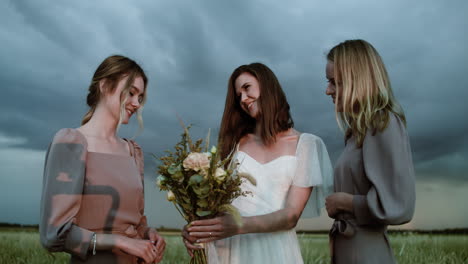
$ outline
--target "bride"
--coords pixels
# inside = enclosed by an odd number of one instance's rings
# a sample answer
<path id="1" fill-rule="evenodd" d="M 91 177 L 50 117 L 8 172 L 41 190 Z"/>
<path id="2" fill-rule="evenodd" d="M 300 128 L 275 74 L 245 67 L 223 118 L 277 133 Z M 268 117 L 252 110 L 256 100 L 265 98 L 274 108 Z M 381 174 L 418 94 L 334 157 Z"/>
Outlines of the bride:
<path id="1" fill-rule="evenodd" d="M 257 182 L 256 186 L 244 181 L 242 190 L 250 191 L 252 195 L 242 196 L 234 200 L 232 204 L 237 207 L 242 216 L 243 226 L 237 226 L 230 215 L 224 215 L 211 219 L 194 221 L 183 229 L 184 243 L 190 253 L 201 248 L 195 243 L 205 243 L 214 241 L 214 250 L 209 250 L 208 263 L 303 263 L 299 245 L 294 229 L 311 195 L 312 197 L 307 210 L 310 216 L 318 216 L 324 204 L 324 198 L 332 191 L 332 169 L 325 145 L 320 138 L 311 134 L 301 133 L 292 128 L 294 124 L 290 114 L 290 108 L 285 95 L 274 73 L 266 66 L 260 63 L 246 64 L 234 70 L 229 81 L 225 107 L 218 140 L 222 143 L 221 154 L 224 158 L 235 148 L 234 158 L 240 163 L 239 171 L 251 173 Z"/>

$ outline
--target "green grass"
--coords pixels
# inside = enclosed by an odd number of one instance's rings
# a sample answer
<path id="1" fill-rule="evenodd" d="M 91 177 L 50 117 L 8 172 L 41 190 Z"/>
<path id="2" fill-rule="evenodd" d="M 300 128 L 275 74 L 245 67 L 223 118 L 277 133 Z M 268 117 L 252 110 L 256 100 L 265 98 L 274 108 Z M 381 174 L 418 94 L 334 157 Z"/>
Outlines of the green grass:
<path id="1" fill-rule="evenodd" d="M 394 252 L 400 264 L 411 263 L 437 264 L 468 263 L 468 235 L 446 235 L 410 234 L 391 234 L 390 237 Z M 33 264 L 46 263 L 68 263 L 69 256 L 64 253 L 58 253 L 50 254 L 41 247 L 38 239 L 38 234 L 36 230 L 20 229 L 0 229 L 0 264 L 7 263 L 29 263 Z M 320 234 L 299 234 L 298 236 L 300 241 L 302 253 L 305 263 L 312 263 L 316 264 L 325 263 L 329 263 L 328 240 L 328 236 Z M 167 264 L 184 263 L 188 263 L 189 258 L 179 236 L 168 233 L 164 235 L 167 245 L 164 259 L 162 263 Z"/>
<path id="2" fill-rule="evenodd" d="M 441 235 L 443 234 L 434 235 L 402 234 L 390 236 L 392 246 L 399 263 L 414 263 L 437 264 L 468 264 L 468 235 Z"/>

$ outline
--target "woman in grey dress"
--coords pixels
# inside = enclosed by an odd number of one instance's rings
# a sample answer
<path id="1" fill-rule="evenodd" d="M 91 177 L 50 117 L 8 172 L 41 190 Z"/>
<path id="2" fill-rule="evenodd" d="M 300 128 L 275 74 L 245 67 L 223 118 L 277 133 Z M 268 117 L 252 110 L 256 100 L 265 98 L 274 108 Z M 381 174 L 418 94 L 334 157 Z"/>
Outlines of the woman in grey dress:
<path id="1" fill-rule="evenodd" d="M 381 57 L 372 45 L 362 40 L 348 40 L 332 48 L 327 56 L 326 76 L 329 83 L 325 93 L 332 97 L 339 126 L 345 131 L 345 149 L 337 161 L 334 169 L 335 193 L 326 198 L 326 208 L 329 216 L 335 219 L 330 235 L 332 263 L 380 263 L 396 263 L 387 235 L 387 226 L 403 224 L 411 220 L 415 205 L 415 180 L 411 152 L 404 114 L 401 108 L 394 98 L 387 73 Z"/>

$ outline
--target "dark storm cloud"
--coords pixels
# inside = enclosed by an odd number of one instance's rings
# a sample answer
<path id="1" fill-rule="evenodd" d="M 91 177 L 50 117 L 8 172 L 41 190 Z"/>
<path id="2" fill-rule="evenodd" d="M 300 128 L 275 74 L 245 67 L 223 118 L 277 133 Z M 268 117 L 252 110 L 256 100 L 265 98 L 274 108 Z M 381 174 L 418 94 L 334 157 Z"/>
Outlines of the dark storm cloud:
<path id="1" fill-rule="evenodd" d="M 372 43 L 381 54 L 387 66 L 395 94 L 405 110 L 418 178 L 423 179 L 441 178 L 445 181 L 468 181 L 468 125 L 466 121 L 468 90 L 466 82 L 468 37 L 462 33 L 468 26 L 468 1 L 385 1 L 336 1 L 330 4 L 317 1 L 257 1 L 141 1 L 137 3 L 106 1 L 95 2 L 17 1 L 3 1 L 0 5 L 0 58 L 0 73 L 2 100 L 0 107 L 0 144 L 4 155 L 14 147 L 13 155 L 32 157 L 36 168 L 42 162 L 38 151 L 45 151 L 54 133 L 62 127 L 77 127 L 86 110 L 85 100 L 88 86 L 95 69 L 104 58 L 112 54 L 121 54 L 131 57 L 141 64 L 149 77 L 148 98 L 144 113 L 145 130 L 137 139 L 146 152 L 147 178 L 153 181 L 155 164 L 150 153 L 159 155 L 177 141 L 180 133 L 179 116 L 187 123 L 193 123 L 194 136 L 203 138 L 210 127 L 215 140 L 224 105 L 228 77 L 237 66 L 257 61 L 267 64 L 277 75 L 287 95 L 297 130 L 313 133 L 323 138 L 334 161 L 343 148 L 343 137 L 336 124 L 332 102 L 324 93 L 326 86 L 324 70 L 327 50 L 344 39 L 363 38 Z M 134 121 L 130 126 L 122 128 L 122 135 L 131 137 L 138 128 Z M 13 166 L 2 168 L 2 175 L 14 173 Z M 40 177 L 41 172 L 37 171 L 35 177 Z"/>
<path id="2" fill-rule="evenodd" d="M 329 146 L 332 157 L 336 158 L 342 146 L 342 139 L 337 129 L 330 100 L 324 95 L 325 86 L 324 75 L 325 53 L 333 45 L 347 38 L 366 38 L 377 47 L 386 62 L 397 97 L 405 108 L 416 162 L 431 160 L 466 149 L 468 122 L 461 122 L 467 109 L 460 98 L 468 96 L 467 86 L 463 87 L 464 63 L 468 58 L 465 48 L 466 38 L 456 30 L 468 25 L 462 14 L 468 4 L 461 2 L 451 5 L 435 2 L 425 6 L 415 3 L 367 3 L 366 10 L 362 10 L 354 3 L 342 3 L 336 6 L 294 1 L 286 6 L 263 1 L 215 2 L 142 3 L 138 6 L 129 4 L 111 5 L 48 3 L 29 1 L 12 1 L 5 4 L 9 22 L 4 28 L 3 38 L 7 45 L 2 51 L 1 78 L 7 88 L 4 92 L 10 99 L 2 107 L 1 119 L 6 135 L 26 137 L 28 143 L 21 147 L 40 149 L 46 145 L 54 131 L 64 126 L 77 126 L 86 108 L 84 100 L 88 83 L 94 70 L 102 59 L 111 54 L 122 53 L 136 59 L 146 70 L 150 79 L 149 99 L 145 115 L 147 130 L 154 132 L 141 136 L 142 144 L 157 152 L 171 145 L 157 142 L 172 142 L 177 139 L 178 123 L 175 115 L 180 115 L 185 121 L 203 128 L 217 128 L 222 113 L 227 79 L 234 68 L 242 64 L 258 61 L 264 62 L 276 72 L 287 94 L 298 129 L 321 135 Z"/>

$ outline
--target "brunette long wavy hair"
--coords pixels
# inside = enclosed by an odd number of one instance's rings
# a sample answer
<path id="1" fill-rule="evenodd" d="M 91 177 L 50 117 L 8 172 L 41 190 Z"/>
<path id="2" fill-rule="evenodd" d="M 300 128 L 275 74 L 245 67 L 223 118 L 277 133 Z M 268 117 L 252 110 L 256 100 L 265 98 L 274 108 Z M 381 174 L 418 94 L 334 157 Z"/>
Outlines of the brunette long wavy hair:
<path id="1" fill-rule="evenodd" d="M 229 79 L 224 112 L 223 114 L 218 141 L 221 146 L 221 155 L 224 159 L 232 152 L 236 145 L 242 137 L 249 133 L 253 133 L 257 122 L 260 122 L 260 133 L 262 140 L 265 145 L 269 145 L 275 142 L 275 136 L 279 133 L 293 127 L 294 123 L 290 113 L 290 107 L 282 88 L 277 78 L 270 68 L 261 63 L 254 63 L 240 66 L 234 70 Z M 243 73 L 248 73 L 254 76 L 258 80 L 260 88 L 260 95 L 257 101 L 259 112 L 256 120 L 243 111 L 240 104 L 240 97 L 236 94 L 235 85 L 235 80 Z"/>

